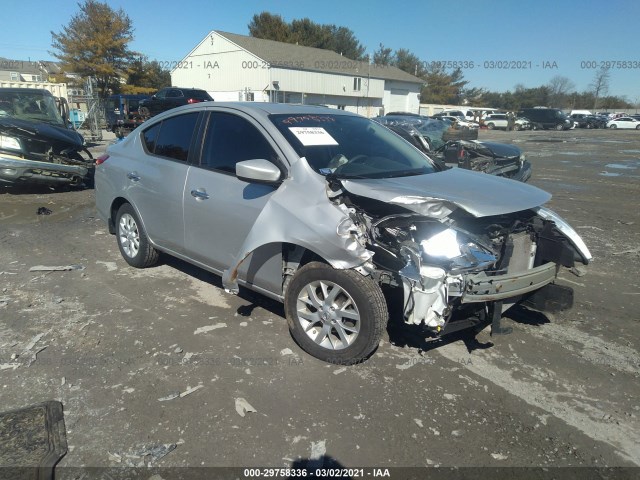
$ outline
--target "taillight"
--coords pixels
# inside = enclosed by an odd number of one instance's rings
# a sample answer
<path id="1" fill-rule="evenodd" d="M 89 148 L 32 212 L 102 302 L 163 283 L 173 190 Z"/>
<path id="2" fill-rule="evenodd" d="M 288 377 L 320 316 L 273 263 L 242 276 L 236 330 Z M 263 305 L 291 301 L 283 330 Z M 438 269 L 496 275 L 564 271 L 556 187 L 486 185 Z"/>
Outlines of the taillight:
<path id="1" fill-rule="evenodd" d="M 105 154 L 102 155 L 96 158 L 95 163 L 96 166 L 103 164 L 109 157 L 109 155 Z"/>
<path id="2" fill-rule="evenodd" d="M 188 104 L 198 103 L 202 101 L 202 100 L 194 98 L 189 98 L 187 101 Z"/>

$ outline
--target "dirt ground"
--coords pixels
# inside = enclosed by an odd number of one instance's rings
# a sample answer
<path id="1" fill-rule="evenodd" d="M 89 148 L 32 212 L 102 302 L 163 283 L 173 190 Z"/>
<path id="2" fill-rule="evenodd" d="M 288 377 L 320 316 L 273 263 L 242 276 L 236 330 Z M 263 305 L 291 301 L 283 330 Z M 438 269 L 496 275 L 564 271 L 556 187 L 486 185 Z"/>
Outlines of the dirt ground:
<path id="1" fill-rule="evenodd" d="M 217 276 L 166 256 L 159 266 L 145 270 L 130 268 L 120 256 L 116 242 L 96 215 L 93 190 L 69 191 L 0 189 L 0 411 L 53 399 L 63 402 L 69 450 L 59 466 L 113 466 L 151 464 L 157 466 L 284 466 L 310 459 L 318 465 L 377 466 L 640 466 L 640 305 L 640 131 L 573 130 L 565 132 L 480 132 L 480 138 L 518 144 L 534 166 L 531 183 L 554 194 L 549 204 L 581 234 L 595 258 L 582 277 L 564 271 L 560 282 L 576 289 L 573 310 L 548 316 L 519 308 L 503 323 L 514 327 L 512 335 L 491 338 L 485 329 L 474 342 L 462 335 L 434 342 L 397 327 L 391 329 L 375 355 L 362 365 L 346 367 L 325 364 L 306 355 L 291 339 L 279 304 L 242 289 L 239 296 L 226 295 Z M 79 271 L 29 272 L 35 265 L 82 265 Z M 51 209 L 51 215 L 36 215 L 39 206 Z"/>

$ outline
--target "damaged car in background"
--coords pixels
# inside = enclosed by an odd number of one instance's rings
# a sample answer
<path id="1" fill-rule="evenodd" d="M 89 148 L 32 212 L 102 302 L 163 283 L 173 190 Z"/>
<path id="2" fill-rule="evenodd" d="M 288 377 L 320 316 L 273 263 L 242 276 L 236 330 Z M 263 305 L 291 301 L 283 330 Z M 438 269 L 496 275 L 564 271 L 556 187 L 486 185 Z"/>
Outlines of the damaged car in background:
<path id="1" fill-rule="evenodd" d="M 19 88 L 0 88 L 0 184 L 20 185 L 29 184 L 70 185 L 87 185 L 92 182 L 93 170 L 93 158 L 85 147 L 83 137 L 69 127 L 67 119 L 61 116 L 55 99 L 49 91 L 41 89 Z M 85 152 L 86 159 L 80 152 Z"/>
<path id="2" fill-rule="evenodd" d="M 435 161 L 446 168 L 455 167 L 501 176 L 526 183 L 530 179 L 532 171 L 531 164 L 527 161 L 524 153 L 515 145 L 484 141 L 459 139 L 455 140 L 445 140 L 444 136 L 447 132 L 447 127 L 438 128 L 437 124 L 440 120 L 430 119 L 423 117 L 393 115 L 380 117 L 374 119 L 404 138 L 417 148 L 428 155 Z"/>
<path id="3" fill-rule="evenodd" d="M 131 266 L 142 268 L 155 264 L 161 251 L 220 275 L 226 291 L 237 294 L 241 285 L 282 302 L 292 336 L 304 351 L 324 361 L 347 364 L 366 360 L 377 347 L 389 320 L 422 326 L 425 335 L 437 337 L 461 329 L 492 326 L 492 333 L 503 333 L 501 315 L 513 305 L 524 302 L 539 310 L 571 307 L 573 290 L 555 283 L 560 270 L 589 262 L 592 256 L 581 238 L 564 219 L 543 206 L 552 196 L 528 184 L 457 168 L 443 170 L 426 155 L 379 123 L 347 112 L 282 104 L 210 103 L 182 107 L 154 117 L 96 160 L 96 203 L 98 212 L 116 238 L 122 256 Z M 402 302 L 394 308 L 389 295 L 402 296 Z"/>

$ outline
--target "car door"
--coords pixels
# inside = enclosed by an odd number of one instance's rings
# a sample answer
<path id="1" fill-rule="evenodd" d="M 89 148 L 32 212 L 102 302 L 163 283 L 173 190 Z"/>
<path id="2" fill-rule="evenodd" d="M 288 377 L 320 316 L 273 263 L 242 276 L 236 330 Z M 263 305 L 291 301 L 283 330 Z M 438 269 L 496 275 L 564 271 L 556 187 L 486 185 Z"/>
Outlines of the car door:
<path id="1" fill-rule="evenodd" d="M 144 102 L 149 111 L 152 116 L 163 111 L 162 106 L 165 101 L 166 96 L 169 89 L 162 89 L 153 96 L 148 100 Z"/>
<path id="2" fill-rule="evenodd" d="M 170 89 L 167 94 L 165 101 L 165 106 L 164 110 L 166 110 L 180 106 L 185 105 L 186 103 L 184 96 L 181 90 L 177 89 Z"/>
<path id="3" fill-rule="evenodd" d="M 127 178 L 128 184 L 126 195 L 140 215 L 148 235 L 156 245 L 171 251 L 182 252 L 184 248 L 184 225 L 182 205 L 186 178 L 189 170 L 188 158 L 192 150 L 200 112 L 191 112 L 186 114 L 176 115 L 155 123 L 143 130 L 141 137 L 144 154 L 138 155 L 128 163 L 127 171 L 123 172 Z"/>
<path id="4" fill-rule="evenodd" d="M 222 271 L 231 265 L 241 245 L 267 202 L 278 186 L 246 182 L 235 177 L 235 164 L 241 161 L 255 159 L 266 159 L 280 166 L 279 153 L 275 144 L 262 127 L 250 117 L 222 111 L 211 111 L 206 123 L 199 165 L 191 168 L 187 177 L 184 196 L 184 208 L 186 255 L 218 271 Z"/>

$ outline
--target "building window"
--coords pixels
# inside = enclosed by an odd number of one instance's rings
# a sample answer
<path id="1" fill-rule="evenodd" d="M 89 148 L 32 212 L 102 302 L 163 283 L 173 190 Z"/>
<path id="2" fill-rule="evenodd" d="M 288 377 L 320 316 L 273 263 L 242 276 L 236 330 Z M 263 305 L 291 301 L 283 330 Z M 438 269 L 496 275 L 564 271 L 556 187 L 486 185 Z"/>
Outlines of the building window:
<path id="1" fill-rule="evenodd" d="M 362 78 L 360 77 L 354 77 L 353 86 L 353 90 L 356 91 L 360 91 L 361 89 L 361 82 Z"/>
<path id="2" fill-rule="evenodd" d="M 10 72 L 10 80 L 13 81 L 18 81 L 20 80 L 18 72 Z"/>

